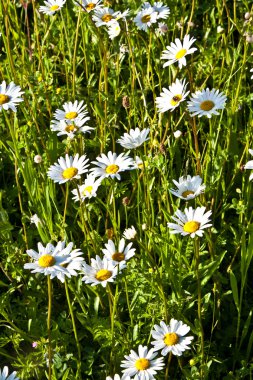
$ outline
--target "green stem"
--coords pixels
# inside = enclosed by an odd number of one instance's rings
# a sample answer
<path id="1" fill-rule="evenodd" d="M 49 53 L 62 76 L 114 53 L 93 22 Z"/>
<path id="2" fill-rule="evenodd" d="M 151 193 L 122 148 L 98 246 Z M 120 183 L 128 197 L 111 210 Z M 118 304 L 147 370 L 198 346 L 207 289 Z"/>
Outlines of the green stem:
<path id="1" fill-rule="evenodd" d="M 201 307 L 201 298 L 202 300 L 201 293 L 201 282 L 199 272 L 199 259 L 200 261 L 199 252 L 199 239 L 194 240 L 195 252 L 195 271 L 197 280 L 198 300 L 198 318 L 200 330 L 200 339 L 201 359 L 201 371 L 200 369 L 201 380 L 203 377 L 203 373 L 204 355 L 204 334 L 202 322 Z"/>
<path id="2" fill-rule="evenodd" d="M 168 380 L 169 376 L 169 369 L 172 357 L 172 352 L 170 352 L 168 358 L 168 360 L 165 372 L 165 380 Z"/>
<path id="3" fill-rule="evenodd" d="M 70 313 L 71 317 L 74 335 L 75 337 L 76 345 L 78 353 L 77 371 L 76 378 L 77 378 L 81 380 L 82 379 L 81 374 L 81 349 L 80 344 L 78 338 L 75 321 L 72 304 L 71 304 L 68 287 L 67 281 L 65 281 L 65 286 L 66 296 Z"/>
<path id="4" fill-rule="evenodd" d="M 51 336 L 51 321 L 52 303 L 52 283 L 50 277 L 50 275 L 47 276 L 48 282 L 48 316 L 47 321 L 48 339 L 48 379 L 51 380 L 52 378 L 52 355 Z"/>

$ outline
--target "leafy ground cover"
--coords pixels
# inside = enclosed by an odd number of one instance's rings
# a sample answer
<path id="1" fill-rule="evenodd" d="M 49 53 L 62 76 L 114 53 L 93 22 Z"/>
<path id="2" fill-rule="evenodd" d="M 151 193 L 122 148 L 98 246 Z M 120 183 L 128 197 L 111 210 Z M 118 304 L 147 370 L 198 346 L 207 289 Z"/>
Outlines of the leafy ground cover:
<path id="1" fill-rule="evenodd" d="M 253 45 L 253 1 L 169 1 L 150 3 L 127 1 L 51 0 L 47 2 L 31 0 L 0 0 L 0 166 L 1 170 L 0 193 L 0 371 L 3 380 L 14 371 L 13 379 L 125 379 L 128 374 L 131 379 L 252 379 L 253 312 L 252 263 L 253 248 L 252 187 L 249 169 L 253 169 L 252 154 Z"/>

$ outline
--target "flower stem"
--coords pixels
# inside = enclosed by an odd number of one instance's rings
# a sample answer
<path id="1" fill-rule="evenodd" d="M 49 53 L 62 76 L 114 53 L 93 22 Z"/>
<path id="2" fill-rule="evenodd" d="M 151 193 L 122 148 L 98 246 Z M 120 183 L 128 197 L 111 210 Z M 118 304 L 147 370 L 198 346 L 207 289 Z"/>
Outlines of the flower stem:
<path id="1" fill-rule="evenodd" d="M 170 364 L 172 357 L 172 352 L 170 352 L 168 358 L 168 360 L 165 373 L 165 380 L 168 380 L 169 376 L 169 370 Z"/>
<path id="2" fill-rule="evenodd" d="M 48 339 L 48 379 L 51 380 L 52 378 L 52 356 L 51 337 L 51 321 L 52 303 L 52 283 L 50 277 L 50 275 L 47 276 L 48 282 L 48 316 L 47 321 Z"/>
<path id="3" fill-rule="evenodd" d="M 76 345 L 78 353 L 77 372 L 77 376 L 75 377 L 81 380 L 81 349 L 80 344 L 78 338 L 76 326 L 75 321 L 72 304 L 71 304 L 68 287 L 67 281 L 65 281 L 65 286 L 66 296 L 70 313 L 71 317 L 74 335 L 75 337 Z"/>

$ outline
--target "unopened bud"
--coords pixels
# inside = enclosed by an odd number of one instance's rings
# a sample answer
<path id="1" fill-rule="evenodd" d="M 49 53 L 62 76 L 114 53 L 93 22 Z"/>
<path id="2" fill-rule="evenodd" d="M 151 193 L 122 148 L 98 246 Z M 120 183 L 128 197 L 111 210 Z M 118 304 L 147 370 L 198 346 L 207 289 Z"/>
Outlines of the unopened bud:
<path id="1" fill-rule="evenodd" d="M 244 16 L 245 20 L 249 20 L 251 16 L 252 15 L 248 12 L 246 12 Z"/>
<path id="2" fill-rule="evenodd" d="M 130 107 L 130 103 L 129 98 L 127 95 L 123 97 L 122 100 L 122 106 L 126 109 Z"/>
<path id="3" fill-rule="evenodd" d="M 42 157 L 39 155 L 35 155 L 34 160 L 34 162 L 38 164 L 42 162 Z"/>
<path id="4" fill-rule="evenodd" d="M 128 206 L 130 202 L 130 199 L 128 197 L 124 197 L 122 200 L 122 204 L 125 206 Z"/>

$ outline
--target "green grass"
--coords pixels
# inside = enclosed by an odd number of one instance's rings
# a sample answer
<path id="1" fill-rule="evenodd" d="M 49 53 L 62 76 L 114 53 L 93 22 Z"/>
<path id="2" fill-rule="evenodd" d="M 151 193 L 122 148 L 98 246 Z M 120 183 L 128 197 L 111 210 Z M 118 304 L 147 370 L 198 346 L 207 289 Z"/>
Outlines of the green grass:
<path id="1" fill-rule="evenodd" d="M 190 350 L 186 350 L 181 357 L 165 358 L 167 368 L 157 373 L 155 379 L 252 379 L 253 325 L 252 255 L 253 249 L 252 188 L 248 171 L 240 168 L 251 159 L 247 149 L 252 148 L 253 114 L 252 110 L 253 86 L 250 70 L 253 66 L 253 45 L 247 42 L 245 34 L 253 31 L 253 1 L 164 1 L 172 10 L 167 20 L 168 33 L 162 36 L 138 30 L 132 21 L 141 3 L 126 0 L 106 2 L 115 10 L 131 9 L 131 16 L 127 18 L 127 27 L 121 21 L 122 33 L 111 42 L 104 28 L 96 28 L 89 14 L 78 10 L 71 0 L 52 18 L 37 11 L 43 1 L 0 0 L 0 81 L 14 82 L 25 92 L 16 114 L 7 110 L 0 113 L 0 256 L 0 370 L 6 365 L 17 371 L 20 379 L 48 379 L 46 360 L 48 353 L 48 326 L 49 322 L 53 357 L 52 379 L 74 379 L 101 380 L 120 372 L 120 363 L 131 349 L 136 350 L 139 344 L 151 346 L 153 325 L 175 318 L 189 325 L 194 339 Z M 37 248 L 37 243 L 75 242 L 75 248 L 81 248 L 87 263 L 98 254 L 102 258 L 102 250 L 110 235 L 117 244 L 125 229 L 134 225 L 138 234 L 133 243 L 136 253 L 116 280 L 105 288 L 100 286 L 92 287 L 81 281 L 81 275 L 67 280 L 65 285 L 56 279 L 52 281 L 52 316 L 48 323 L 48 290 L 46 276 L 32 274 L 22 266 L 30 260 L 25 250 Z M 144 159 L 144 169 L 123 172 L 121 181 L 105 179 L 96 196 L 83 205 L 73 202 L 71 192 L 76 184 L 55 184 L 47 175 L 48 168 L 63 155 L 86 154 L 91 162 L 101 153 L 126 151 L 115 141 L 126 132 L 137 127 L 150 129 L 150 140 L 129 154 Z M 177 209 L 184 210 L 186 203 L 171 194 L 172 180 L 188 174 L 200 174 L 206 186 L 205 194 L 187 203 L 187 207 L 203 206 L 212 211 L 212 227 L 198 240 L 171 234 L 167 226 Z M 158 113 L 155 102 L 163 88 L 172 84 L 176 79 L 186 79 L 191 93 L 207 87 L 219 89 L 227 95 L 226 107 L 218 116 L 190 118 L 184 102 L 172 112 Z M 61 109 L 64 102 L 84 99 L 91 119 L 89 125 L 95 128 L 90 134 L 80 135 L 72 140 L 60 137 L 50 130 L 50 122 L 56 109 Z M 194 46 L 199 49 L 187 58 L 187 66 L 179 70 L 177 64 L 164 68 L 160 58 L 164 48 L 177 38 L 182 38 L 187 32 L 196 39 Z M 37 229 L 29 220 L 36 213 L 42 222 Z M 121 103 L 124 96 L 129 96 L 130 107 L 125 109 Z M 34 164 L 34 155 L 42 155 L 42 163 Z M 251 19 L 245 24 L 244 14 L 251 11 Z M 173 133 L 178 129 L 183 132 L 177 140 Z M 126 206 L 122 201 L 126 196 L 130 201 Z M 124 54 L 120 48 L 123 44 L 128 51 Z M 34 341 L 38 342 L 37 348 L 31 347 Z M 187 26 L 190 19 L 195 26 Z M 219 25 L 223 32 L 216 32 Z"/>

